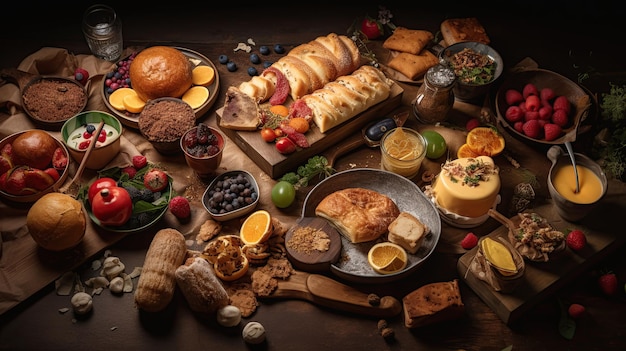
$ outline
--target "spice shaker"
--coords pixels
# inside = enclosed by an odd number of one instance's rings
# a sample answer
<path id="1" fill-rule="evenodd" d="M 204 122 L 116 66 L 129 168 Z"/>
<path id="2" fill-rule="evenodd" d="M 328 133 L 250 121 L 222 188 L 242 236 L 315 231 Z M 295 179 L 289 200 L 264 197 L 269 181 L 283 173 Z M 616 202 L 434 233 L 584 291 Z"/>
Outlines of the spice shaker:
<path id="1" fill-rule="evenodd" d="M 454 103 L 455 97 L 452 89 L 456 80 L 456 76 L 453 70 L 445 65 L 441 64 L 437 64 L 429 69 L 424 76 L 424 81 L 418 90 L 416 97 L 413 103 L 413 111 L 417 119 L 421 122 L 427 124 L 433 124 L 447 120 L 447 115 Z"/>

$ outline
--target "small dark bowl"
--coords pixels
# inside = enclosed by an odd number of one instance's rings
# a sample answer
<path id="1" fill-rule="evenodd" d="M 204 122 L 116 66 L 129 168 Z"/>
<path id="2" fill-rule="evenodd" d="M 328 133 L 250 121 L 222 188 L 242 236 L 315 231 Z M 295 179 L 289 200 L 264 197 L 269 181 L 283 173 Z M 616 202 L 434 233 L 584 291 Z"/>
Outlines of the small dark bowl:
<path id="1" fill-rule="evenodd" d="M 487 56 L 495 62 L 496 68 L 493 79 L 485 84 L 474 84 L 464 83 L 457 79 L 453 89 L 454 94 L 456 99 L 463 101 L 471 101 L 485 96 L 493 85 L 502 74 L 504 66 L 503 60 L 498 52 L 489 45 L 479 42 L 459 42 L 443 49 L 439 54 L 440 63 L 450 66 L 450 59 L 456 54 L 467 48 L 471 49 L 483 55 Z"/>
<path id="2" fill-rule="evenodd" d="M 185 145 L 186 135 L 193 133 L 197 133 L 199 126 L 196 126 L 184 133 L 180 140 L 180 147 L 184 154 L 187 165 L 194 170 L 199 177 L 208 177 L 214 174 L 220 165 L 222 159 L 223 151 L 225 144 L 225 137 L 218 129 L 208 126 L 205 127 L 217 138 L 217 144 L 218 152 L 210 156 L 206 155 L 202 156 L 197 156 L 189 152 L 187 145 Z"/>

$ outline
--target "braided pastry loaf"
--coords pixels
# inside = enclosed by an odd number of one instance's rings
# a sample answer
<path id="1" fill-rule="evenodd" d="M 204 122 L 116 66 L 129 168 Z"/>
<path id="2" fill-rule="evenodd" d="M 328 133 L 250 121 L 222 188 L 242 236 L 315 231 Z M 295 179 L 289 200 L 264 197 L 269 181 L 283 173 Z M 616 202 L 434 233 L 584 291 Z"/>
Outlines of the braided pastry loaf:
<path id="1" fill-rule="evenodd" d="M 286 96 L 291 96 L 294 101 L 321 88 L 327 83 L 333 81 L 340 76 L 350 74 L 360 66 L 360 53 L 355 43 L 347 36 L 331 33 L 327 35 L 318 37 L 308 43 L 302 44 L 294 48 L 287 54 L 275 62 L 260 75 L 240 84 L 238 88 L 247 95 L 252 97 L 259 102 L 264 102 L 276 93 Z M 283 77 L 289 85 L 280 84 Z"/>

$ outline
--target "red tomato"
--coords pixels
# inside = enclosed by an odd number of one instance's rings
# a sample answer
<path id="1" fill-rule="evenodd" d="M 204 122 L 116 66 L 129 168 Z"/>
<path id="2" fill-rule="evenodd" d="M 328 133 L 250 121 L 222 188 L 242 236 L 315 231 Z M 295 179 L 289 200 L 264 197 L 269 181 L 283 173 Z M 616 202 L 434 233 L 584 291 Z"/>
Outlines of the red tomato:
<path id="1" fill-rule="evenodd" d="M 364 18 L 362 21 L 361 26 L 361 30 L 366 37 L 371 40 L 371 39 L 375 39 L 379 38 L 382 34 L 382 29 L 378 22 L 376 20 L 369 18 Z"/>
<path id="2" fill-rule="evenodd" d="M 91 205 L 93 200 L 93 199 L 97 193 L 99 193 L 101 189 L 117 186 L 117 181 L 114 179 L 108 177 L 104 177 L 96 180 L 91 184 L 88 190 L 88 200 Z"/>
<path id="3" fill-rule="evenodd" d="M 284 154 L 288 154 L 292 153 L 296 151 L 296 145 L 293 141 L 286 137 L 284 137 L 279 139 L 276 143 L 276 148 L 280 153 Z"/>
<path id="4" fill-rule="evenodd" d="M 272 142 L 276 139 L 276 135 L 273 129 L 269 128 L 263 128 L 260 133 L 261 133 L 261 137 L 262 137 L 264 141 L 269 142 L 267 143 Z"/>
<path id="5" fill-rule="evenodd" d="M 127 190 L 121 187 L 113 186 L 114 187 L 105 188 L 101 190 L 95 195 L 91 206 L 93 215 L 104 225 L 109 226 L 122 226 L 129 220 L 132 214 L 133 208 L 132 200 Z"/>

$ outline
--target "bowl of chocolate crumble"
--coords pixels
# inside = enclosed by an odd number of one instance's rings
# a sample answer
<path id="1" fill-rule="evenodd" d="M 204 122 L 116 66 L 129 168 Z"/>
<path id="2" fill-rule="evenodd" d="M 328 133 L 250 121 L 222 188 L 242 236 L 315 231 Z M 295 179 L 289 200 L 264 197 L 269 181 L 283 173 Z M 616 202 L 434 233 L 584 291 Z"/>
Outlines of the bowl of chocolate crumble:
<path id="1" fill-rule="evenodd" d="M 24 85 L 22 89 L 22 104 L 25 111 L 30 118 L 40 127 L 44 129 L 55 130 L 59 130 L 67 120 L 81 112 L 85 109 L 88 101 L 88 94 L 84 87 L 80 83 L 75 80 L 61 77 L 45 76 L 37 76 Z"/>
<path id="2" fill-rule="evenodd" d="M 148 101 L 140 114 L 138 121 L 139 129 L 141 133 L 153 146 L 160 153 L 166 155 L 171 155 L 181 153 L 180 140 L 184 133 L 194 127 L 196 118 L 194 110 L 189 104 L 178 98 L 167 97 L 163 97 Z"/>

